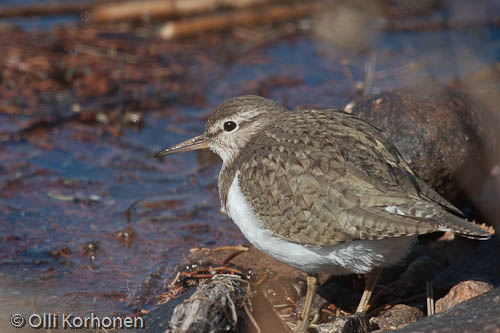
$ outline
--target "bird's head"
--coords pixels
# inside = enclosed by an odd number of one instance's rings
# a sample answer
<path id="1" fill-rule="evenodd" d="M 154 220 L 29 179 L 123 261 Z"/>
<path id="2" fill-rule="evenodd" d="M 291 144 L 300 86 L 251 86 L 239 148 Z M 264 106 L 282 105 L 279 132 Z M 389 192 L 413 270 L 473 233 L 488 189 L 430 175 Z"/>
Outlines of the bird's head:
<path id="1" fill-rule="evenodd" d="M 205 128 L 205 133 L 160 151 L 153 156 L 157 158 L 175 153 L 201 149 L 210 149 L 220 156 L 224 163 L 230 163 L 258 131 L 274 122 L 281 113 L 286 112 L 285 108 L 279 104 L 271 100 L 258 96 L 249 95 L 233 98 L 228 100 L 219 105 L 216 110 L 208 119 Z"/>

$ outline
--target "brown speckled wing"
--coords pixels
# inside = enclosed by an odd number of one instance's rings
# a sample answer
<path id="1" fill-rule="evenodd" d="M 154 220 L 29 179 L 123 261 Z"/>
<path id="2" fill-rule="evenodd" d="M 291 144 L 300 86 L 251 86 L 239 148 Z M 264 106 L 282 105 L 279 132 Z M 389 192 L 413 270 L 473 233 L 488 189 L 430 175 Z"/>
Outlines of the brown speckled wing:
<path id="1" fill-rule="evenodd" d="M 421 234 L 438 230 L 443 223 L 442 217 L 449 214 L 448 210 L 459 211 L 424 183 L 418 180 L 395 148 L 378 129 L 348 114 L 333 110 L 312 110 L 286 113 L 252 140 L 234 163 L 240 166 L 240 184 L 243 194 L 247 197 L 264 226 L 277 236 L 292 242 L 314 245 L 329 245 L 359 239 L 380 239 L 397 236 Z M 391 212 L 392 207 L 396 207 L 407 216 L 402 216 Z"/>

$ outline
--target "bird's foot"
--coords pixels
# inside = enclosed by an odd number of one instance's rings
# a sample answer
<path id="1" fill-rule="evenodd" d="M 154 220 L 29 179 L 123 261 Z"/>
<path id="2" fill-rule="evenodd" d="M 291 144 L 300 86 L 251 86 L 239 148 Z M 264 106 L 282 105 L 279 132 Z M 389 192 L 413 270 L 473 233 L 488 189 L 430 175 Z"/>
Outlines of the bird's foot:
<path id="1" fill-rule="evenodd" d="M 293 330 L 294 332 L 301 333 L 307 333 L 310 327 L 311 328 L 312 328 L 309 323 L 309 320 L 307 320 L 303 319 Z"/>
<path id="2" fill-rule="evenodd" d="M 303 317 L 301 321 L 298 324 L 293 331 L 295 332 L 299 332 L 303 333 L 308 332 L 308 330 L 312 328 L 313 329 L 317 327 L 317 325 L 316 325 L 319 321 L 320 317 L 319 313 L 316 313 L 312 321 L 309 322 L 309 318 L 307 317 L 308 318 Z"/>

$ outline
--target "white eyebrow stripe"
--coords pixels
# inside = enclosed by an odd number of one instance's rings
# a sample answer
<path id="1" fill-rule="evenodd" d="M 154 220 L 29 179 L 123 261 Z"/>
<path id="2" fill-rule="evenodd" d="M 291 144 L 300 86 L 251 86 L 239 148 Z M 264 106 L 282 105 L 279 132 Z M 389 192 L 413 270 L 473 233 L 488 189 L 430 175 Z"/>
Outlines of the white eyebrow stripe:
<path id="1" fill-rule="evenodd" d="M 223 128 L 223 124 L 228 121 L 234 121 L 237 125 L 239 127 L 243 124 L 250 122 L 255 117 L 260 114 L 257 110 L 251 110 L 244 113 L 238 114 L 231 116 L 225 117 L 225 118 L 218 121 L 212 126 L 210 128 L 211 132 L 210 130 L 207 134 L 213 135 L 219 132 L 221 132 L 221 128 Z"/>

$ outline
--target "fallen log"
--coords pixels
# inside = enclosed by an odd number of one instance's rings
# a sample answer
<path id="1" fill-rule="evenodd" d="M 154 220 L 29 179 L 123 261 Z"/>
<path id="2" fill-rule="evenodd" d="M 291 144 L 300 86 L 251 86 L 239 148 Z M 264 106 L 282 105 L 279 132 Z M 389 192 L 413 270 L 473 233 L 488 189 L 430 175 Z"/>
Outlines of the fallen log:
<path id="1" fill-rule="evenodd" d="M 266 22 L 274 22 L 292 20 L 313 14 L 323 7 L 320 2 L 308 2 L 306 3 L 299 3 L 291 5 L 277 5 L 256 9 L 247 9 L 201 17 L 168 22 L 159 29 L 159 35 L 165 39 L 171 39 L 191 36 L 203 33 L 224 30 L 236 26 L 254 26 Z"/>

